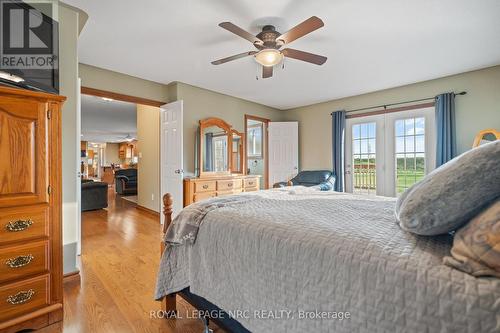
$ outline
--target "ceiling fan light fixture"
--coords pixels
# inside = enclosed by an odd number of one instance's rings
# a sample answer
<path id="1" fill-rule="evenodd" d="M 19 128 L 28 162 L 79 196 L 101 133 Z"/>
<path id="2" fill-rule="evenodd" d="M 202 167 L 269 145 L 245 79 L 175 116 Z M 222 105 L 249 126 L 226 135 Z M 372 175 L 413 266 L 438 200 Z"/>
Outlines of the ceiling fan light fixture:
<path id="1" fill-rule="evenodd" d="M 282 61 L 284 56 L 283 55 L 279 50 L 273 49 L 264 49 L 259 52 L 254 56 L 256 61 L 263 66 L 267 66 L 268 67 L 273 66 L 278 64 Z"/>

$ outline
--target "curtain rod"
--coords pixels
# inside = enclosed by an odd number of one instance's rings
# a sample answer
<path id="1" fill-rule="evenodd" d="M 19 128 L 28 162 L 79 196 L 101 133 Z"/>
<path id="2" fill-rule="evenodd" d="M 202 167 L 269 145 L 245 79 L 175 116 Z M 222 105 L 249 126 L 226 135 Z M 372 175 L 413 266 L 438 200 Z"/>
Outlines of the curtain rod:
<path id="1" fill-rule="evenodd" d="M 402 102 L 392 103 L 382 105 L 367 107 L 350 110 L 349 110 L 345 112 L 351 112 L 367 110 L 371 109 L 382 108 L 387 109 L 387 107 L 392 106 L 417 102 L 425 101 L 429 100 L 433 100 L 436 98 L 434 97 L 428 97 L 430 98 L 425 98 L 407 101 Z M 465 95 L 467 94 L 466 90 L 458 93 L 454 93 L 455 96 L 460 95 Z M 331 113 L 332 116 L 335 111 Z"/>

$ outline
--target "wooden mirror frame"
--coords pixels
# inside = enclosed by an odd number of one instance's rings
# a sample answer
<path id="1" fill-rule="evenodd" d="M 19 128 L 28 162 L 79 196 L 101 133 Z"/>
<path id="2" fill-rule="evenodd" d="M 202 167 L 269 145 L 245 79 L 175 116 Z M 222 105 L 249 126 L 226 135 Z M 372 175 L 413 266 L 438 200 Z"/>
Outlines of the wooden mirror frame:
<path id="1" fill-rule="evenodd" d="M 232 145 L 231 148 L 231 169 L 232 173 L 245 175 L 246 173 L 246 145 L 245 134 L 234 129 L 231 129 L 231 139 L 232 141 L 234 135 L 236 135 L 240 137 L 240 142 L 241 148 L 239 154 L 240 152 L 240 165 L 239 165 L 241 172 L 235 172 L 232 167 L 232 155 L 233 151 L 232 150 Z"/>
<path id="2" fill-rule="evenodd" d="M 223 175 L 231 175 L 231 170 L 232 138 L 232 126 L 220 118 L 216 118 L 212 117 L 214 118 L 209 118 L 199 121 L 199 130 L 200 128 L 199 143 L 198 156 L 199 174 L 200 178 L 203 177 L 211 177 Z M 203 129 L 213 126 L 216 126 L 224 130 L 227 134 L 227 171 L 214 172 L 210 171 L 204 171 L 203 168 L 204 163 L 203 158 L 204 140 Z"/>
<path id="3" fill-rule="evenodd" d="M 496 137 L 497 140 L 500 140 L 500 131 L 498 131 L 494 129 L 484 129 L 486 130 L 481 130 L 476 136 L 473 143 L 473 148 L 478 147 L 481 143 L 482 140 L 484 136 L 490 134 Z"/>

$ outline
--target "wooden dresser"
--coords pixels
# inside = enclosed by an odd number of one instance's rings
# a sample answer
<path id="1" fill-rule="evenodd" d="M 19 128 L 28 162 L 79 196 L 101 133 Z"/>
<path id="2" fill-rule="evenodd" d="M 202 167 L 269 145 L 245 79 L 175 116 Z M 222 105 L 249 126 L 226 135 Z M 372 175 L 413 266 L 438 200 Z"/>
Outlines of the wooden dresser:
<path id="1" fill-rule="evenodd" d="M 227 175 L 223 176 L 217 176 L 198 178 L 184 178 L 184 207 L 194 202 L 195 202 L 217 196 L 221 196 L 234 194 L 244 192 L 256 191 L 260 189 L 260 175 Z"/>
<path id="2" fill-rule="evenodd" d="M 0 86 L 0 332 L 15 332 L 22 329 L 38 329 L 63 319 L 62 263 L 61 182 L 61 119 L 60 110 L 65 97 L 43 93 L 16 89 Z"/>

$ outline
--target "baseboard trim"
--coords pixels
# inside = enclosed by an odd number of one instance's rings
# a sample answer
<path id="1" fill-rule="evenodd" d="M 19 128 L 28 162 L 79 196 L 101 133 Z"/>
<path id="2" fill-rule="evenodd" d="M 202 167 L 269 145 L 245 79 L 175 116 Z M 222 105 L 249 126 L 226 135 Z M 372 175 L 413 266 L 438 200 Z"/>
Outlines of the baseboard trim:
<path id="1" fill-rule="evenodd" d="M 80 270 L 68 273 L 67 273 L 63 275 L 63 283 L 66 283 L 76 281 L 80 282 L 81 281 Z"/>
<path id="2" fill-rule="evenodd" d="M 159 219 L 160 217 L 160 213 L 146 207 L 139 205 L 137 205 L 136 208 L 137 209 L 144 212 L 148 213 L 155 216 L 155 217 Z"/>

